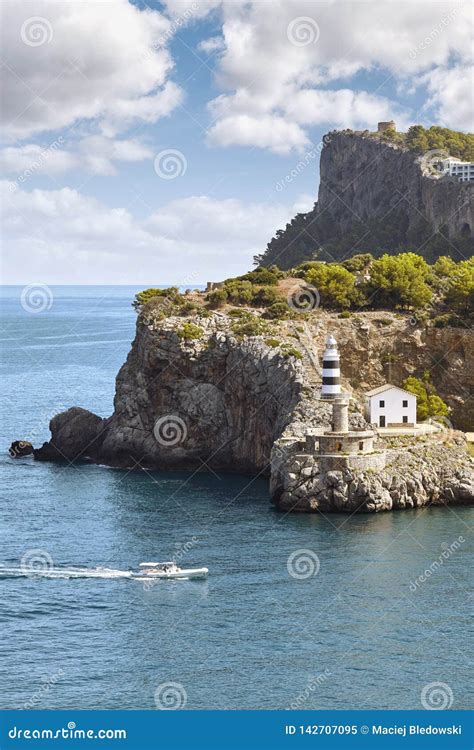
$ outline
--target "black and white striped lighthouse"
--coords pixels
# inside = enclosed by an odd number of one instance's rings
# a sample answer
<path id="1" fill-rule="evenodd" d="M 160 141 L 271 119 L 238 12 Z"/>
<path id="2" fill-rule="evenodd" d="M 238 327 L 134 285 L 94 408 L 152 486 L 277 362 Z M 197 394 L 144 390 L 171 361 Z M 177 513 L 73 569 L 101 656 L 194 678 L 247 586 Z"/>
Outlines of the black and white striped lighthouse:
<path id="1" fill-rule="evenodd" d="M 332 399 L 341 397 L 340 370 L 340 359 L 336 341 L 334 337 L 329 335 L 326 342 L 326 349 L 323 356 L 322 385 L 321 394 L 321 399 Z"/>

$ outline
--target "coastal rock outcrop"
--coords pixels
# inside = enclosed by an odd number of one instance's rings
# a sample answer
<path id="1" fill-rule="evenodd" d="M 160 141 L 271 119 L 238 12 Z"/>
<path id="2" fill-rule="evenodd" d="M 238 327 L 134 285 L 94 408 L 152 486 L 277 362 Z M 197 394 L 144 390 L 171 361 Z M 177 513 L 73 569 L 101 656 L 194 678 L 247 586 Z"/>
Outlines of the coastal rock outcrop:
<path id="1" fill-rule="evenodd" d="M 55 416 L 50 421 L 51 440 L 38 449 L 34 449 L 34 457 L 38 460 L 63 460 L 72 462 L 81 459 L 100 460 L 100 446 L 104 435 L 103 431 L 105 420 L 85 409 L 78 407 L 73 407 Z"/>
<path id="2" fill-rule="evenodd" d="M 304 453 L 304 448 L 298 440 L 292 444 L 281 440 L 275 444 L 272 456 L 271 494 L 276 505 L 283 510 L 301 512 L 373 512 L 414 508 L 430 505 L 461 505 L 474 503 L 474 460 L 467 455 L 464 434 L 453 431 L 448 434 L 441 432 L 431 436 L 421 436 L 411 445 L 396 445 L 397 440 L 379 441 L 384 447 L 387 458 L 385 467 L 379 471 L 346 469 L 322 472 L 317 454 Z"/>
<path id="3" fill-rule="evenodd" d="M 236 472 L 270 477 L 270 490 L 274 503 L 283 510 L 337 512 L 371 512 L 433 504 L 461 504 L 474 502 L 473 459 L 467 454 L 463 434 L 445 429 L 440 435 L 386 446 L 387 460 L 382 469 L 323 471 L 317 453 L 318 434 L 330 428 L 331 406 L 317 399 L 321 379 L 316 364 L 329 325 L 338 338 L 345 365 L 344 387 L 354 394 L 349 416 L 350 430 L 367 429 L 361 406 L 364 389 L 377 385 L 384 379 L 385 353 L 390 353 L 389 366 L 398 367 L 397 378 L 419 366 L 450 349 L 447 329 L 427 334 L 402 317 L 391 315 L 391 326 L 379 322 L 380 313 L 364 313 L 345 320 L 319 310 L 314 319 L 302 326 L 289 320 L 278 324 L 279 340 L 261 335 L 240 335 L 231 316 L 218 312 L 184 318 L 171 316 L 151 322 L 139 315 L 136 336 L 128 356 L 117 376 L 113 415 L 106 420 L 82 408 L 74 407 L 50 420 L 51 440 L 33 453 L 37 460 L 88 460 L 116 467 Z M 472 340 L 463 339 L 465 332 L 456 330 L 451 335 L 459 338 L 456 366 L 447 372 L 448 383 L 460 378 L 464 362 L 472 359 Z M 428 346 L 424 336 L 435 336 Z M 466 389 L 471 375 L 464 373 Z"/>
<path id="4" fill-rule="evenodd" d="M 332 132 L 324 136 L 320 162 L 320 182 L 318 199 L 311 211 L 299 214 L 270 241 L 264 254 L 258 258 L 261 265 L 270 266 L 275 263 L 285 270 L 313 257 L 317 250 L 319 258 L 328 260 L 343 259 L 355 252 L 377 252 L 382 248 L 390 252 L 417 249 L 418 253 L 431 261 L 440 255 L 450 255 L 458 260 L 474 255 L 474 183 L 462 182 L 448 175 L 437 179 L 425 169 L 423 158 L 403 146 L 381 140 L 368 133 L 347 131 Z"/>

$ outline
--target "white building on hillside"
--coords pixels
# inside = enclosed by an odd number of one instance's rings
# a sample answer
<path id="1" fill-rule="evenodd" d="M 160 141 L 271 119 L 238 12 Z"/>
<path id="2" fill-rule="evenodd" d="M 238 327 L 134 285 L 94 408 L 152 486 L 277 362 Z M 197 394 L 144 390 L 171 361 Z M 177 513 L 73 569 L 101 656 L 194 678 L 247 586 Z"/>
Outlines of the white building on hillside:
<path id="1" fill-rule="evenodd" d="M 366 418 L 368 422 L 382 428 L 387 427 L 414 427 L 416 424 L 416 417 L 417 399 L 415 395 L 402 388 L 389 384 L 384 384 L 366 393 Z"/>
<path id="2" fill-rule="evenodd" d="M 449 174 L 455 177 L 460 181 L 474 181 L 474 163 L 464 162 L 456 158 L 453 157 L 446 159 L 438 161 L 440 171 L 445 174 Z"/>

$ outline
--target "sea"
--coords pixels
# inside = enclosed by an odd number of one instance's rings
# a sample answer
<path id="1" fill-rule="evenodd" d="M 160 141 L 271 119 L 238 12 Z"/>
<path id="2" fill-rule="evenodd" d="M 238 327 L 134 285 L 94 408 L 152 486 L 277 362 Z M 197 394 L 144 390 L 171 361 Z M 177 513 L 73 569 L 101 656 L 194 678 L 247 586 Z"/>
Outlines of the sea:
<path id="1" fill-rule="evenodd" d="M 0 543 L 0 707 L 15 709 L 369 709 L 470 708 L 473 700 L 469 687 L 470 588 L 473 508 L 437 508 L 364 515 L 284 514 L 272 507 L 266 478 L 208 473 L 187 474 L 117 470 L 103 466 L 37 463 L 31 457 L 12 459 L 7 452 L 11 441 L 24 438 L 37 446 L 48 439 L 50 417 L 76 404 L 105 417 L 112 413 L 115 377 L 133 341 L 136 315 L 131 305 L 137 286 L 3 287 L 1 298 L 1 381 L 2 385 Z M 174 560 L 184 567 L 209 567 L 206 580 L 159 581 L 152 584 L 115 576 L 114 571 L 133 571 L 142 561 Z M 86 571 L 107 568 L 99 577 L 69 577 L 61 572 L 72 567 Z"/>

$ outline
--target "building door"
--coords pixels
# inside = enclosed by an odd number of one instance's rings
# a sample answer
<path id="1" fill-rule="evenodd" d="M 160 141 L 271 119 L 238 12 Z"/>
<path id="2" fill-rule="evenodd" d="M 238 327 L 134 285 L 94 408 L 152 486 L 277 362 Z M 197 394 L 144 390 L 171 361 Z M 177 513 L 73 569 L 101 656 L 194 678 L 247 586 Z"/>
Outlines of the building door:
<path id="1" fill-rule="evenodd" d="M 385 427 L 386 425 L 386 420 L 385 416 L 380 416 L 379 419 L 379 426 L 381 427 Z"/>

